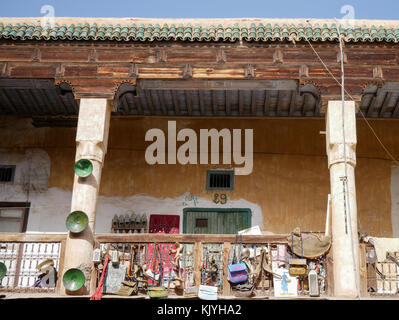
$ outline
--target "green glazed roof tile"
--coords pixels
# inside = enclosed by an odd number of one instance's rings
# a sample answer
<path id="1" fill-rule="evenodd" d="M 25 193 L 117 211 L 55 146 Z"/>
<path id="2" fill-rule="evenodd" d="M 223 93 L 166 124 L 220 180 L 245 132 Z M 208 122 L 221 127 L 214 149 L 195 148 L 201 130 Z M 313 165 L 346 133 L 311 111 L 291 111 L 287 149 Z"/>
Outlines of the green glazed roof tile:
<path id="1" fill-rule="evenodd" d="M 388 27 L 373 24 L 368 26 L 364 24 L 352 26 L 334 23 L 294 23 L 287 21 L 287 23 L 253 22 L 244 23 L 231 21 L 225 24 L 217 23 L 202 24 L 195 21 L 188 23 L 169 24 L 165 22 L 143 23 L 118 24 L 90 23 L 83 21 L 77 23 L 49 24 L 43 26 L 39 23 L 8 23 L 2 22 L 0 17 L 0 39 L 21 40 L 101 40 L 124 41 L 218 41 L 233 42 L 241 40 L 252 42 L 263 41 L 307 40 L 312 41 L 337 41 L 340 35 L 346 42 L 371 42 L 376 41 L 399 42 L 399 22 L 395 25 Z"/>

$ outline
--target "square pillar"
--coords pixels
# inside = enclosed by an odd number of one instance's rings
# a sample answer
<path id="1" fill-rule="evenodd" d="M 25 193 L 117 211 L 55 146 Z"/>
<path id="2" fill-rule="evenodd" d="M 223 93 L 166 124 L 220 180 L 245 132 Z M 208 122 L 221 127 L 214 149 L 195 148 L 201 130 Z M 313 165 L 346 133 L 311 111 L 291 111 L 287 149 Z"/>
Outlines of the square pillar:
<path id="1" fill-rule="evenodd" d="M 75 233 L 69 232 L 67 237 L 64 262 L 64 273 L 71 268 L 77 268 L 83 271 L 86 279 L 84 287 L 74 294 L 81 294 L 85 295 L 90 293 L 90 279 L 92 271 L 92 257 L 94 245 L 94 236 L 98 196 L 104 159 L 107 149 L 108 138 L 111 108 L 106 99 L 95 99 L 88 98 L 80 100 L 79 114 L 76 138 L 76 151 L 75 162 L 81 159 L 86 159 L 91 161 L 93 167 L 91 175 L 85 178 L 81 178 L 75 174 L 72 194 L 71 211 L 83 211 L 88 217 L 89 222 L 87 228 L 83 231 L 79 233 Z M 68 293 L 63 286 L 61 292 Z M 60 275 L 60 281 L 62 281 L 62 275 Z"/>
<path id="2" fill-rule="evenodd" d="M 359 247 L 357 223 L 357 213 L 355 179 L 356 153 L 356 146 L 357 142 L 356 131 L 355 101 L 344 101 L 344 112 L 342 112 L 342 101 L 329 101 L 326 116 L 326 145 L 330 175 L 331 197 L 332 227 L 332 248 L 334 283 L 334 296 L 338 297 L 355 298 L 358 296 L 360 282 L 359 271 Z"/>

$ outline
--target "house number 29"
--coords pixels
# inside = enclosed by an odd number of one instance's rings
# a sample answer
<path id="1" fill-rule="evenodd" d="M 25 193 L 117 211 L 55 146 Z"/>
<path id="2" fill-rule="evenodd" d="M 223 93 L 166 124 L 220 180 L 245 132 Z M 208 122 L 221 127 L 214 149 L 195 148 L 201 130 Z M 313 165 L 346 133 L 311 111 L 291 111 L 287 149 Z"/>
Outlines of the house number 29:
<path id="1" fill-rule="evenodd" d="M 223 204 L 227 203 L 227 195 L 224 193 L 214 193 L 213 196 L 213 202 L 217 204 L 219 204 L 217 203 Z"/>

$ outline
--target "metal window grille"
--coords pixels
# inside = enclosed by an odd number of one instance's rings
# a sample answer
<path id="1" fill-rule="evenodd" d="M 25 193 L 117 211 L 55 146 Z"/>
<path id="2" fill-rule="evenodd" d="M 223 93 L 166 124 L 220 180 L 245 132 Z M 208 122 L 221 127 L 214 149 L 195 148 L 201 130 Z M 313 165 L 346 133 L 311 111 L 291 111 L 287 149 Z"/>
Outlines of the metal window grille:
<path id="1" fill-rule="evenodd" d="M 206 186 L 206 190 L 234 190 L 234 171 L 232 170 L 208 170 L 207 173 Z"/>
<path id="2" fill-rule="evenodd" d="M 0 166 L 0 182 L 12 182 L 14 181 L 15 169 L 16 167 L 13 165 L 4 165 Z"/>

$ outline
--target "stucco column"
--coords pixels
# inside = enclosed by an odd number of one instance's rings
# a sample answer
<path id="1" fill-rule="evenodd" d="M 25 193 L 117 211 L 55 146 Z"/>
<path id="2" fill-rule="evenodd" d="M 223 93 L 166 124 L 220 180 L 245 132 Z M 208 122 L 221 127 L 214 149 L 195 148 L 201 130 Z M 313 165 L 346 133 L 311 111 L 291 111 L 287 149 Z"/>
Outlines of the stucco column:
<path id="1" fill-rule="evenodd" d="M 356 147 L 357 140 L 356 131 L 355 102 L 351 101 L 344 102 L 344 118 L 342 112 L 342 101 L 329 101 L 326 117 L 326 144 L 330 174 L 331 198 L 332 226 L 332 243 L 334 286 L 334 296 L 339 297 L 355 298 L 358 296 L 359 276 L 359 262 L 356 195 L 355 183 Z M 344 121 L 345 139 L 343 133 L 343 117 Z M 346 167 L 345 164 L 345 155 L 346 157 Z"/>
<path id="2" fill-rule="evenodd" d="M 80 99 L 80 105 L 76 139 L 77 143 L 75 161 L 82 159 L 87 159 L 91 161 L 93 165 L 92 174 L 86 178 L 80 178 L 75 173 L 72 196 L 71 212 L 78 210 L 85 212 L 89 219 L 88 227 L 83 232 L 76 234 L 69 232 L 66 243 L 64 266 L 64 272 L 71 268 L 78 268 L 85 272 L 86 280 L 85 285 L 77 294 L 90 294 L 90 277 L 92 266 L 92 257 L 94 242 L 94 236 L 97 203 L 103 164 L 107 148 L 108 137 L 111 108 L 106 99 Z M 65 292 L 65 288 L 60 292 Z"/>

